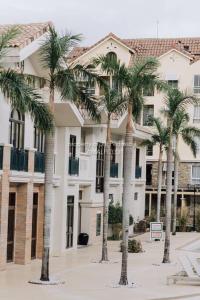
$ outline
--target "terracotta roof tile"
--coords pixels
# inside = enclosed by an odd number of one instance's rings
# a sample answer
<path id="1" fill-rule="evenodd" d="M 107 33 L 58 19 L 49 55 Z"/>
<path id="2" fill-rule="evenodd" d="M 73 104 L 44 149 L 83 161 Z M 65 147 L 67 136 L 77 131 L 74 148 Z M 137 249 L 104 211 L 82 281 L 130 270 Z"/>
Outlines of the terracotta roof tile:
<path id="1" fill-rule="evenodd" d="M 38 38 L 45 33 L 48 29 L 49 25 L 53 24 L 50 22 L 45 22 L 44 23 L 40 23 L 20 24 L 12 24 L 0 25 L 0 35 L 5 32 L 9 29 L 13 27 L 15 27 L 18 29 L 19 33 L 9 44 L 10 47 L 17 47 L 22 48 L 29 44 Z"/>
<path id="2" fill-rule="evenodd" d="M 69 61 L 73 61 L 80 56 L 100 43 L 108 37 L 112 36 L 117 39 L 135 52 L 136 56 L 144 58 L 149 56 L 158 57 L 172 49 L 176 49 L 189 57 L 193 61 L 200 59 L 200 37 L 193 37 L 171 38 L 155 38 L 133 39 L 120 39 L 111 33 L 90 47 L 80 47 L 73 49 L 69 56 Z"/>

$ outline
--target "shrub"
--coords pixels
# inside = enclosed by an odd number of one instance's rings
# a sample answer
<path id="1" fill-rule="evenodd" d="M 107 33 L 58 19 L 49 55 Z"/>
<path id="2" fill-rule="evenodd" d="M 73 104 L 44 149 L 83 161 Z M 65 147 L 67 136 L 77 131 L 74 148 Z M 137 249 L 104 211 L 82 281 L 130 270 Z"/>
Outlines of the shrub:
<path id="1" fill-rule="evenodd" d="M 139 233 L 143 233 L 146 232 L 147 224 L 146 220 L 140 220 L 139 222 L 135 224 L 134 231 Z"/>
<path id="2" fill-rule="evenodd" d="M 128 252 L 131 253 L 138 253 L 143 252 L 142 245 L 140 240 L 132 239 L 130 240 L 129 238 L 128 243 Z M 120 250 L 122 253 L 122 242 L 120 245 Z"/>
<path id="3" fill-rule="evenodd" d="M 180 232 L 184 232 L 186 231 L 186 227 L 188 222 L 188 217 L 189 219 L 188 213 L 185 209 L 182 213 L 182 215 L 178 217 L 178 221 L 179 227 Z"/>
<path id="4" fill-rule="evenodd" d="M 118 202 L 115 206 L 112 202 L 109 205 L 108 219 L 108 223 L 111 224 L 123 223 L 122 222 L 122 208 Z"/>
<path id="5" fill-rule="evenodd" d="M 115 206 L 113 203 L 112 201 L 109 205 L 108 219 L 108 223 L 111 224 L 115 224 L 122 223 L 123 214 L 123 210 L 122 205 L 121 207 L 119 203 L 115 203 L 117 204 Z M 129 218 L 129 225 L 132 225 L 134 221 L 132 215 L 130 215 Z"/>

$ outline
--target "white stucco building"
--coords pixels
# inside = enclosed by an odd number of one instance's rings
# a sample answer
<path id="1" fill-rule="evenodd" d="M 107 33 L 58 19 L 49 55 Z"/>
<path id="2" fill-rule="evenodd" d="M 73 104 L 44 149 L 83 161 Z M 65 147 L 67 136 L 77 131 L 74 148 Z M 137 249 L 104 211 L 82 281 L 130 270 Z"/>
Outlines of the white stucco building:
<path id="1" fill-rule="evenodd" d="M 52 215 L 51 242 L 51 255 L 58 255 L 70 248 L 77 248 L 78 233 L 84 232 L 89 234 L 89 244 L 100 242 L 102 237 L 103 180 L 104 148 L 106 137 L 106 112 L 102 111 L 101 123 L 96 124 L 90 119 L 85 111 L 79 109 L 69 101 L 61 102 L 59 96 L 56 95 L 55 113 L 56 133 L 56 143 L 55 147 L 53 191 L 54 195 Z M 13 262 L 23 264 L 28 263 L 31 259 L 41 257 L 42 249 L 44 198 L 44 136 L 34 126 L 34 122 L 29 115 L 23 115 L 16 111 L 12 111 L 8 101 L 0 94 L 0 220 L 1 231 L 0 240 L 0 267 L 5 266 L 6 262 Z M 39 56 L 39 49 L 48 31 L 48 23 L 31 24 L 19 25 L 20 33 L 12 42 L 6 58 L 3 62 L 6 67 L 16 68 L 22 72 L 39 76 L 45 76 L 45 72 L 42 68 Z M 143 218 L 145 209 L 145 189 L 146 173 L 145 148 L 140 146 L 141 141 L 150 136 L 149 130 L 137 124 L 134 133 L 134 160 L 130 162 L 133 166 L 132 183 L 133 193 L 130 205 L 130 211 L 135 221 Z M 116 203 L 122 201 L 123 176 L 123 147 L 126 118 L 126 114 L 117 119 L 113 117 L 111 124 L 112 138 L 112 152 L 110 190 L 110 198 Z M 91 58 L 97 55 L 110 53 L 114 51 L 118 58 L 128 65 L 133 55 L 131 48 L 111 34 L 75 60 L 70 57 L 68 63 L 77 63 L 88 64 Z M 40 91 L 44 98 L 48 100 L 48 90 L 45 86 Z M 98 87 L 93 88 L 96 95 L 102 94 Z M 8 28 L 7 26 L 0 26 L 0 34 Z"/>

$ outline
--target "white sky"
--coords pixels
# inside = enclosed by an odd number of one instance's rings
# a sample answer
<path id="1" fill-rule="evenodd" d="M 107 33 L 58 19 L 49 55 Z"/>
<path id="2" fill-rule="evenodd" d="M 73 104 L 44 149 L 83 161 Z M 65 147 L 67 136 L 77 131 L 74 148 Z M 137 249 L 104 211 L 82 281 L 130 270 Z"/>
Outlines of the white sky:
<path id="1" fill-rule="evenodd" d="M 82 33 L 84 36 L 83 44 L 90 45 L 110 32 L 112 32 L 122 38 L 151 37 L 156 37 L 157 31 L 157 19 L 159 22 L 159 37 L 192 36 L 200 36 L 200 0 L 107 0 L 0 0 L 0 23 L 21 23 L 40 22 L 52 20 L 58 29 L 62 31 L 66 30 L 76 33 Z"/>

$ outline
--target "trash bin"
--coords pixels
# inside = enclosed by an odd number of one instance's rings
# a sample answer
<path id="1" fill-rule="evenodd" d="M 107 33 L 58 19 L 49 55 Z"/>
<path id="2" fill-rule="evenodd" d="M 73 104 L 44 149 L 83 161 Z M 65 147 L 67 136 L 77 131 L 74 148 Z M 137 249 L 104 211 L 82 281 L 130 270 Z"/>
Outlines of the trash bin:
<path id="1" fill-rule="evenodd" d="M 87 233 L 80 233 L 78 237 L 78 244 L 81 245 L 87 245 L 88 244 L 89 236 Z"/>

